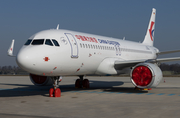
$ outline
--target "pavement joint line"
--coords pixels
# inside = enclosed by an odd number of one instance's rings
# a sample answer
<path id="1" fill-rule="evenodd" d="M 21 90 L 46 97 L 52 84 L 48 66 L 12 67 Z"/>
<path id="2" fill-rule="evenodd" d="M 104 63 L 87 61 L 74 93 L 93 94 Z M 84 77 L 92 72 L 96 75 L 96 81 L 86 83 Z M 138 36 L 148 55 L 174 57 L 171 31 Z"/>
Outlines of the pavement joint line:
<path id="1" fill-rule="evenodd" d="M 89 91 L 91 92 L 87 92 L 90 93 L 97 93 L 97 91 Z"/>
<path id="2" fill-rule="evenodd" d="M 84 93 L 88 91 L 86 91 L 79 91 L 79 93 Z"/>
<path id="3" fill-rule="evenodd" d="M 146 94 L 144 93 L 137 93 L 137 95 Z"/>
<path id="4" fill-rule="evenodd" d="M 161 95 L 165 95 L 165 93 L 159 93 L 161 94 L 156 94 L 160 96 Z"/>
<path id="5" fill-rule="evenodd" d="M 69 92 L 71 91 L 67 91 L 61 90 L 61 92 Z"/>
<path id="6" fill-rule="evenodd" d="M 99 94 L 104 93 L 106 92 L 97 92 Z"/>
<path id="7" fill-rule="evenodd" d="M 152 95 L 156 93 L 147 93 L 149 94 L 145 94 L 148 95 Z"/>
<path id="8" fill-rule="evenodd" d="M 168 94 L 168 96 L 172 96 L 177 94 Z"/>
<path id="9" fill-rule="evenodd" d="M 80 92 L 78 91 L 71 91 L 71 93 Z"/>
<path id="10" fill-rule="evenodd" d="M 113 92 L 105 92 L 103 93 L 110 94 L 115 93 Z"/>

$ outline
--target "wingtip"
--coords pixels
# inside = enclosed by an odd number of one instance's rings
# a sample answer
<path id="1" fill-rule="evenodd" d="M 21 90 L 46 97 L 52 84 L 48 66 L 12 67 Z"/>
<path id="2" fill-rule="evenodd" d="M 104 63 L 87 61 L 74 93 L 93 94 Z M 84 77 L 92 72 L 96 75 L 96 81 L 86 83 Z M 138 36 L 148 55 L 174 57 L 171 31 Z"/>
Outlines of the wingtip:
<path id="1" fill-rule="evenodd" d="M 153 10 L 151 11 L 156 12 L 156 9 L 154 8 L 151 9 Z"/>
<path id="2" fill-rule="evenodd" d="M 59 30 L 59 24 L 58 24 L 56 29 Z"/>
<path id="3" fill-rule="evenodd" d="M 9 48 L 7 52 L 8 54 L 8 56 L 10 56 L 14 57 L 13 53 L 14 45 L 15 40 L 13 39 Z"/>

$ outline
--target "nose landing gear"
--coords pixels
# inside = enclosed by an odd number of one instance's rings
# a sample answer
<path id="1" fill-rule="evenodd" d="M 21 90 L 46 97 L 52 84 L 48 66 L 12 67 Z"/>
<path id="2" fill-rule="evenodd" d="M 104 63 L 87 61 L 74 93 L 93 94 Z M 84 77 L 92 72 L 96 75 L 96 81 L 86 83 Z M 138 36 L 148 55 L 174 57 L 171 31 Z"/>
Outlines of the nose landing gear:
<path id="1" fill-rule="evenodd" d="M 61 97 L 61 90 L 57 87 L 59 87 L 59 82 L 61 82 L 62 78 L 63 77 L 52 77 L 52 79 L 54 82 L 53 86 L 55 87 L 53 89 L 52 87 L 49 91 L 49 97 Z"/>

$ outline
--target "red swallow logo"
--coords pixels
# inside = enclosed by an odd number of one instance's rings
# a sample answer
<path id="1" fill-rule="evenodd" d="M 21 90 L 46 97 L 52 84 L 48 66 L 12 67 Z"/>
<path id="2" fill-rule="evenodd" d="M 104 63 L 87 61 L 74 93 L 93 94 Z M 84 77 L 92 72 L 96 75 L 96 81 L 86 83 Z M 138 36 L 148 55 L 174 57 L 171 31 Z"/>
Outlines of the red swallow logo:
<path id="1" fill-rule="evenodd" d="M 152 30 L 153 26 L 155 22 L 152 21 L 151 24 L 149 31 L 152 42 L 153 40 L 153 34 L 154 30 Z"/>

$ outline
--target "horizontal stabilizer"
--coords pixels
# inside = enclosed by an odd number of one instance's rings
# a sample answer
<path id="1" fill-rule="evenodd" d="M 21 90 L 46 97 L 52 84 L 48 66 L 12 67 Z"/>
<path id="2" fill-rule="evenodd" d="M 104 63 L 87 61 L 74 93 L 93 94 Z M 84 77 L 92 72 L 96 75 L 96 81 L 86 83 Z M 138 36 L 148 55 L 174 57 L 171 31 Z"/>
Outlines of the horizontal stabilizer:
<path id="1" fill-rule="evenodd" d="M 180 50 L 174 50 L 170 51 L 158 52 L 157 55 L 160 55 L 173 53 L 180 52 Z"/>
<path id="2" fill-rule="evenodd" d="M 156 59 L 158 63 L 159 62 L 165 62 L 176 61 L 180 61 L 180 57 L 173 57 L 171 58 L 164 58 Z"/>

